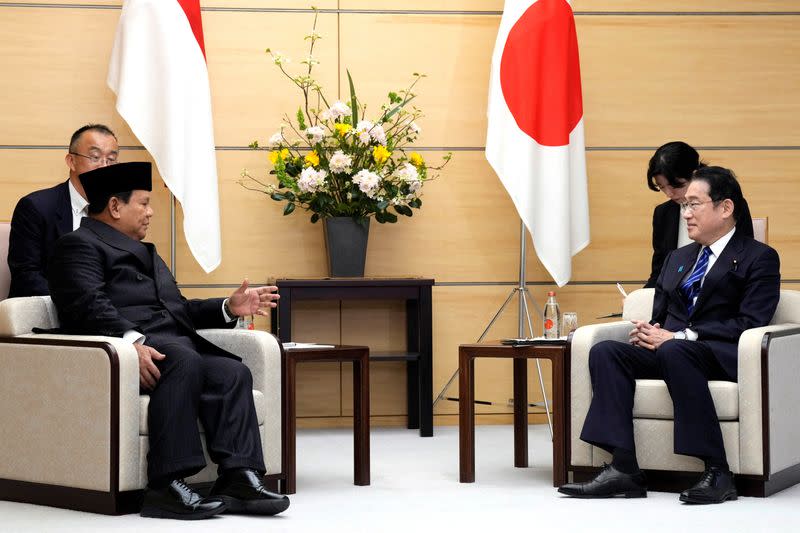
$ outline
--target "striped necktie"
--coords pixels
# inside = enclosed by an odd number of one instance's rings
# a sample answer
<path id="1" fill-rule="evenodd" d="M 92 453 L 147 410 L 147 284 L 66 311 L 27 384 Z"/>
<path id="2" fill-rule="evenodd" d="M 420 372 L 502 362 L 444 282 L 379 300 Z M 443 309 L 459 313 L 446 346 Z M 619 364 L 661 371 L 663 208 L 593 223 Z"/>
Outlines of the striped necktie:
<path id="1" fill-rule="evenodd" d="M 703 277 L 707 269 L 710 252 L 710 248 L 706 246 L 703 249 L 692 273 L 683 283 L 681 287 L 688 301 L 687 305 L 688 313 L 691 314 L 695 305 L 695 299 L 699 294 Z"/>

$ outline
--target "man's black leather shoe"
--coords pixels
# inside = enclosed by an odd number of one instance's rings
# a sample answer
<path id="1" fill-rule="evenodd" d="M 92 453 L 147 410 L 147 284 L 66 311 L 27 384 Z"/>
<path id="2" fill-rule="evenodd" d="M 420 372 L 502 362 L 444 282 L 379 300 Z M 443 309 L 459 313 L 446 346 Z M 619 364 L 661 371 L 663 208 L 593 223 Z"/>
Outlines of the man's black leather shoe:
<path id="1" fill-rule="evenodd" d="M 736 500 L 738 497 L 734 481 L 733 475 L 730 470 L 717 467 L 711 467 L 706 469 L 698 482 L 692 487 L 682 492 L 679 499 L 683 502 L 694 504 L 711 504 L 722 503 L 729 500 Z"/>
<path id="2" fill-rule="evenodd" d="M 220 499 L 205 499 L 185 484 L 184 480 L 178 479 L 171 482 L 165 487 L 157 489 L 148 488 L 145 492 L 143 506 L 140 514 L 144 517 L 165 518 L 184 520 L 197 520 L 209 518 L 226 511 L 226 504 Z"/>
<path id="3" fill-rule="evenodd" d="M 210 491 L 210 496 L 219 498 L 228 506 L 228 512 L 233 513 L 268 515 L 276 515 L 286 510 L 289 506 L 290 502 L 287 496 L 270 492 L 263 485 L 261 476 L 253 470 L 241 468 L 224 472 L 216 481 Z"/>
<path id="4" fill-rule="evenodd" d="M 634 474 L 627 474 L 620 471 L 610 464 L 604 464 L 604 468 L 593 480 L 582 483 L 570 483 L 559 487 L 558 492 L 575 498 L 611 498 L 617 496 L 623 496 L 627 498 L 642 498 L 647 496 L 647 487 L 645 475 L 640 471 Z"/>

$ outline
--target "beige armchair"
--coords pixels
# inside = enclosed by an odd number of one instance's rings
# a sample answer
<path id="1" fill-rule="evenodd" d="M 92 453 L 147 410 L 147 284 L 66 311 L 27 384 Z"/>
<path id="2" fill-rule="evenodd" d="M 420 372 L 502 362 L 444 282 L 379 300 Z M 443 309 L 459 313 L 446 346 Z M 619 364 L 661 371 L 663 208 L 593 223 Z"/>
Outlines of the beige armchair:
<path id="1" fill-rule="evenodd" d="M 49 297 L 7 298 L 0 305 L 0 499 L 28 502 L 110 514 L 132 512 L 146 483 L 146 460 L 148 448 L 147 408 L 149 397 L 139 394 L 138 356 L 132 346 L 118 338 L 104 337 L 31 334 L 32 327 L 52 328 L 58 325 L 55 309 Z M 242 357 L 253 376 L 255 402 L 269 484 L 274 487 L 282 476 L 281 349 L 277 339 L 268 333 L 243 330 L 200 330 L 200 335 Z M 216 478 L 216 466 L 206 457 L 209 466 L 187 481 L 194 483 L 209 482 Z"/>
<path id="2" fill-rule="evenodd" d="M 800 429 L 795 414 L 800 402 L 800 291 L 782 290 L 778 307 L 770 326 L 745 330 L 739 341 L 738 383 L 711 380 L 709 387 L 716 407 L 731 470 L 736 474 L 740 495 L 767 496 L 800 482 Z M 576 480 L 586 480 L 605 462 L 611 462 L 609 454 L 580 440 L 579 436 L 592 396 L 588 362 L 590 347 L 603 340 L 627 340 L 631 319 L 650 320 L 654 289 L 641 289 L 631 293 L 625 301 L 623 321 L 580 327 L 573 335 L 571 342 L 571 382 L 568 423 L 568 465 Z M 639 464 L 647 471 L 650 488 L 665 490 L 683 490 L 696 480 L 697 474 L 686 474 L 703 470 L 703 461 L 673 453 L 673 407 L 666 385 L 662 380 L 637 380 L 634 402 L 634 430 Z"/>

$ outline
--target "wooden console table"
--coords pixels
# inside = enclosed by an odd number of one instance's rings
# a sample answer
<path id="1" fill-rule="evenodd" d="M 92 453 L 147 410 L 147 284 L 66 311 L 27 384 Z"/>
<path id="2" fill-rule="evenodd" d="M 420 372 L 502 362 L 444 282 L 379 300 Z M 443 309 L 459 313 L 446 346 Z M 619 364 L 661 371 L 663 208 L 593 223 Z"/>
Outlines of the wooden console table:
<path id="1" fill-rule="evenodd" d="M 459 445 L 460 479 L 461 483 L 470 483 L 475 481 L 474 360 L 478 357 L 501 358 L 513 358 L 514 436 L 514 467 L 528 467 L 527 359 L 531 358 L 550 359 L 552 364 L 553 452 L 553 486 L 561 486 L 567 482 L 566 438 L 567 406 L 570 370 L 568 345 L 543 345 L 509 346 L 497 343 L 460 345 L 459 350 Z"/>
<path id="2" fill-rule="evenodd" d="M 409 278 L 326 278 L 322 279 L 279 279 L 275 281 L 281 298 L 276 312 L 271 313 L 271 330 L 284 342 L 292 341 L 292 305 L 299 300 L 359 300 L 380 299 L 389 300 L 398 299 L 406 301 L 407 337 L 407 352 L 370 353 L 370 362 L 395 361 L 406 361 L 407 375 L 407 389 L 408 429 L 419 429 L 421 437 L 433 436 L 432 344 L 432 294 L 433 279 Z"/>

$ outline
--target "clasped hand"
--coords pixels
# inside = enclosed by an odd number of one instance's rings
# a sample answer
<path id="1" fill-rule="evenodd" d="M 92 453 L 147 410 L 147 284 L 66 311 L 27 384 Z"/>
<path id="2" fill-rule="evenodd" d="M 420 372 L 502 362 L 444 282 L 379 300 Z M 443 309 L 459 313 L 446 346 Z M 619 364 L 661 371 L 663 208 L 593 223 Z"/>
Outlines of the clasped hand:
<path id="1" fill-rule="evenodd" d="M 674 333 L 663 329 L 658 323 L 652 325 L 645 321 L 633 320 L 634 328 L 629 334 L 629 340 L 631 344 L 653 351 L 657 349 L 666 341 L 674 338 Z"/>
<path id="2" fill-rule="evenodd" d="M 276 286 L 266 286 L 254 288 L 249 288 L 249 282 L 246 278 L 242 284 L 228 299 L 228 304 L 231 310 L 236 316 L 259 315 L 266 316 L 269 308 L 275 308 L 280 297 L 276 292 L 279 288 Z"/>

